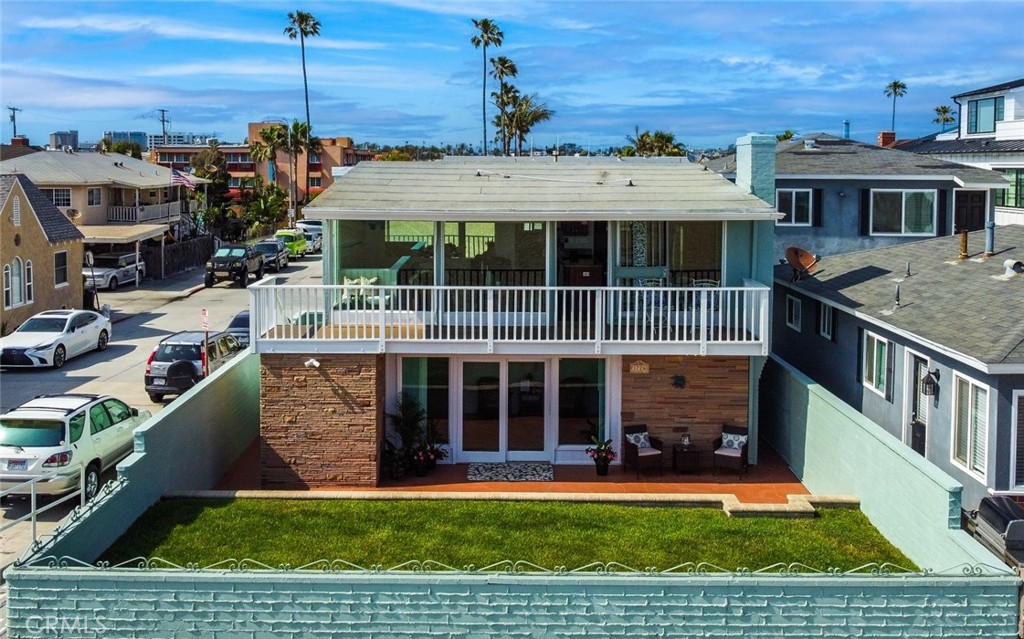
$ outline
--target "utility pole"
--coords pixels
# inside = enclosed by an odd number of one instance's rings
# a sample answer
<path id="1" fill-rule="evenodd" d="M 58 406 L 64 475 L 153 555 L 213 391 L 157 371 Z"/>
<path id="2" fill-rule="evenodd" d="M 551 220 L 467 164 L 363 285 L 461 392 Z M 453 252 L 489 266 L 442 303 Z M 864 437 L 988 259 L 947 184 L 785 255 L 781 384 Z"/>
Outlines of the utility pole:
<path id="1" fill-rule="evenodd" d="M 163 144 L 166 145 L 168 144 L 167 133 L 167 125 L 171 121 L 166 117 L 167 109 L 157 109 L 160 114 L 160 121 L 162 126 L 162 130 Z"/>
<path id="2" fill-rule="evenodd" d="M 13 137 L 17 137 L 16 118 L 16 113 L 22 111 L 23 109 L 11 106 L 5 106 L 10 112 L 10 120 L 13 126 Z"/>

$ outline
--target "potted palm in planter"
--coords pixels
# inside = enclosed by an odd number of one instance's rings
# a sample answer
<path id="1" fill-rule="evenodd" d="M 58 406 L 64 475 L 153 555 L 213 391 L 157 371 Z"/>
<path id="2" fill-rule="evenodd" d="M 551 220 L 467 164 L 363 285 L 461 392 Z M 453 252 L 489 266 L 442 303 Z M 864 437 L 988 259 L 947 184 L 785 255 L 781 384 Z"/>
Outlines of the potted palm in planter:
<path id="1" fill-rule="evenodd" d="M 586 453 L 594 460 L 596 468 L 597 475 L 602 476 L 607 475 L 610 463 L 616 458 L 616 454 L 612 446 L 612 439 L 600 440 L 596 437 L 591 438 L 594 445 L 586 449 Z"/>
<path id="2" fill-rule="evenodd" d="M 418 476 L 424 476 L 434 469 L 437 461 L 447 456 L 447 450 L 441 446 L 448 442 L 438 431 L 435 425 L 428 418 L 427 410 L 415 395 L 408 393 L 401 393 L 395 404 L 395 412 L 386 414 L 401 443 L 392 450 L 390 457 L 399 460 L 405 469 L 410 469 Z"/>

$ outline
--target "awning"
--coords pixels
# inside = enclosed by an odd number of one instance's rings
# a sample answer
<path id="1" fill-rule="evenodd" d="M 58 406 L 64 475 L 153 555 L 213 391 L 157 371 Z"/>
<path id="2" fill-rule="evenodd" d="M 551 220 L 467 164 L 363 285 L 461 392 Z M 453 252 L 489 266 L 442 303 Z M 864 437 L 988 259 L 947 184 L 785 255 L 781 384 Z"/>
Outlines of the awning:
<path id="1" fill-rule="evenodd" d="M 106 225 L 87 225 L 79 226 L 79 230 L 85 235 L 84 242 L 89 243 L 131 243 L 148 239 L 158 239 L 171 228 L 166 224 L 131 224 L 123 225 L 110 224 Z"/>

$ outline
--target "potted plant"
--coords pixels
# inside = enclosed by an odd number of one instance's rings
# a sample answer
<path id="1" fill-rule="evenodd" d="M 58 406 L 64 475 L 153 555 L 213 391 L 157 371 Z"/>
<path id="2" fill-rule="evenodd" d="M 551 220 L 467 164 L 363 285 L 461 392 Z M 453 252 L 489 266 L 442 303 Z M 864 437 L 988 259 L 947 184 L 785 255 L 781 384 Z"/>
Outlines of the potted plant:
<path id="1" fill-rule="evenodd" d="M 437 457 L 434 449 L 426 445 L 421 445 L 413 449 L 411 456 L 411 461 L 414 475 L 418 477 L 424 477 L 432 470 L 436 462 Z"/>
<path id="2" fill-rule="evenodd" d="M 594 460 L 596 468 L 597 475 L 604 476 L 608 474 L 609 464 L 616 458 L 616 454 L 612 446 L 612 439 L 600 440 L 596 437 L 591 438 L 594 445 L 586 449 L 586 453 Z"/>
<path id="3" fill-rule="evenodd" d="M 400 443 L 392 448 L 390 459 L 397 459 L 406 469 L 410 469 L 419 476 L 424 476 L 434 469 L 437 461 L 447 457 L 447 450 L 442 446 L 448 442 L 438 430 L 434 423 L 428 419 L 427 410 L 415 395 L 408 393 L 401 393 L 395 404 L 395 412 L 387 414 L 391 425 L 398 436 Z"/>

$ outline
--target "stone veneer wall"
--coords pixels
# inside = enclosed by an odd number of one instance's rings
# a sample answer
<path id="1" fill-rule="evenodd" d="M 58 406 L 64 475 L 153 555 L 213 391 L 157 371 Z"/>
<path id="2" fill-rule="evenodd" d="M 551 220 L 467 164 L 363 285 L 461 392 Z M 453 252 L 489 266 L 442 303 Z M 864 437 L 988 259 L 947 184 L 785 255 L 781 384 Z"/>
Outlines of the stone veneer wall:
<path id="1" fill-rule="evenodd" d="M 384 357 L 376 354 L 336 355 L 315 355 L 321 366 L 317 368 L 303 366 L 309 356 L 292 354 L 261 354 L 260 428 L 261 444 L 261 482 L 264 489 L 326 488 L 346 485 L 376 486 L 379 478 L 379 457 L 384 429 Z"/>
<path id="2" fill-rule="evenodd" d="M 683 434 L 688 432 L 695 443 L 703 449 L 710 449 L 711 441 L 721 434 L 721 426 L 726 423 L 742 426 L 748 426 L 749 359 L 745 357 L 650 356 L 646 357 L 624 357 L 622 363 L 622 424 L 646 423 L 652 436 L 661 438 L 666 442 L 678 442 Z M 641 360 L 650 365 L 650 374 L 630 373 L 630 363 Z M 673 387 L 673 378 L 676 374 L 685 377 L 685 388 Z M 671 455 L 663 455 L 664 464 L 670 463 Z"/>
<path id="3" fill-rule="evenodd" d="M 11 637 L 51 636 L 140 638 L 177 637 L 230 637 L 235 639 L 325 637 L 741 637 L 1016 637 L 1019 580 L 1014 576 L 969 577 L 961 575 L 936 576 L 722 575 L 481 575 L 251 571 L 217 571 L 17 568 L 10 570 L 9 616 Z"/>

